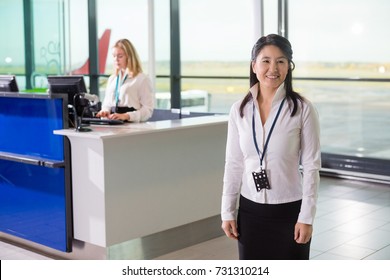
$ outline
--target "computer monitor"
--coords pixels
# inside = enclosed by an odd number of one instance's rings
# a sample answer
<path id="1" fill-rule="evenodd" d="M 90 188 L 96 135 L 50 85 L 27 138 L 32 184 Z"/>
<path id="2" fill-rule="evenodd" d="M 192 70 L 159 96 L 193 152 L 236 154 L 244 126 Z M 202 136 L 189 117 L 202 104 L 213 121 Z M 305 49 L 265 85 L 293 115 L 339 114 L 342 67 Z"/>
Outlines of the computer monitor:
<path id="1" fill-rule="evenodd" d="M 87 105 L 87 101 L 80 96 L 88 92 L 87 91 L 83 75 L 68 75 L 66 76 L 48 76 L 48 82 L 49 94 L 53 95 L 58 94 L 65 94 L 68 99 L 68 103 L 69 113 L 69 126 L 74 127 L 75 117 L 84 115 Z M 76 112 L 77 116 L 73 113 Z"/>
<path id="2" fill-rule="evenodd" d="M 49 94 L 66 94 L 68 98 L 68 104 L 74 106 L 77 110 L 80 116 L 82 108 L 85 104 L 80 104 L 79 94 L 83 94 L 87 93 L 84 77 L 81 75 L 68 75 L 66 76 L 48 76 Z"/>
<path id="3" fill-rule="evenodd" d="M 48 76 L 48 80 L 49 92 L 51 94 L 68 94 L 68 103 L 73 105 L 74 100 L 74 96 L 77 94 L 87 93 L 86 86 L 84 81 L 84 77 L 80 75 L 70 75 L 66 76 Z"/>
<path id="4" fill-rule="evenodd" d="M 0 75 L 0 92 L 19 92 L 19 90 L 16 79 L 15 75 Z"/>

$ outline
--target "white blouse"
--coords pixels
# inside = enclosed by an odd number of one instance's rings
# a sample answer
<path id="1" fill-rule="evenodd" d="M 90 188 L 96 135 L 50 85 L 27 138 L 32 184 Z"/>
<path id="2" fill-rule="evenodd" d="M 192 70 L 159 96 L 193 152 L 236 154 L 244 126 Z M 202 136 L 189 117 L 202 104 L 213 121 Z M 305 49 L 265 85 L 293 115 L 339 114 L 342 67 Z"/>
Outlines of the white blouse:
<path id="1" fill-rule="evenodd" d="M 271 188 L 257 191 L 253 180 L 252 171 L 260 172 L 260 161 L 254 143 L 252 127 L 253 101 L 249 101 L 243 109 L 244 116 L 241 118 L 239 110 L 242 99 L 232 105 L 229 117 L 225 168 L 221 212 L 222 220 L 235 220 L 236 215 L 237 201 L 240 194 L 246 198 L 258 203 L 271 204 L 278 204 L 292 202 L 302 199 L 302 203 L 298 221 L 307 224 L 312 224 L 315 217 L 317 196 L 319 181 L 319 170 L 321 166 L 320 139 L 320 131 L 317 111 L 307 99 L 302 102 L 298 101 L 298 109 L 295 115 L 291 118 L 292 102 L 288 100 L 285 101 L 270 138 L 263 162 L 264 169 L 266 170 Z M 255 128 L 257 141 L 261 155 L 269 132 L 280 105 L 286 94 L 283 83 L 278 89 L 274 97 L 271 110 L 266 123 L 262 126 L 257 102 L 255 102 Z M 253 99 L 257 101 L 258 83 L 250 89 Z M 298 170 L 301 164 L 303 170 Z"/>
<path id="2" fill-rule="evenodd" d="M 136 77 L 127 77 L 123 84 L 119 83 L 119 101 L 118 106 L 127 107 L 132 107 L 137 110 L 133 112 L 128 112 L 131 122 L 140 122 L 148 120 L 152 115 L 154 107 L 154 100 L 151 82 L 147 75 L 143 73 L 139 73 Z M 111 107 L 115 107 L 116 103 L 115 92 L 117 75 L 111 75 L 108 80 L 104 99 L 102 105 L 102 110 L 111 111 Z"/>

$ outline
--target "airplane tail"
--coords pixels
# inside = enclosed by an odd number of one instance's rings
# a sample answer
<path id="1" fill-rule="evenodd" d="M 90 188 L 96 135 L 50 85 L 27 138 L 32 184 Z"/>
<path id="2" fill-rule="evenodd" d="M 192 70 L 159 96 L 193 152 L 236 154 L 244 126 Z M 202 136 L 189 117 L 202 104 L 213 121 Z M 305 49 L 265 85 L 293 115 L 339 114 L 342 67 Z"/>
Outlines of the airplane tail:
<path id="1" fill-rule="evenodd" d="M 106 29 L 103 34 L 99 40 L 98 45 L 99 69 L 99 74 L 104 74 L 105 72 L 106 61 L 108 53 L 109 43 L 110 41 L 111 29 Z M 70 74 L 73 75 L 88 75 L 89 73 L 89 57 L 84 64 L 79 68 L 71 71 Z"/>

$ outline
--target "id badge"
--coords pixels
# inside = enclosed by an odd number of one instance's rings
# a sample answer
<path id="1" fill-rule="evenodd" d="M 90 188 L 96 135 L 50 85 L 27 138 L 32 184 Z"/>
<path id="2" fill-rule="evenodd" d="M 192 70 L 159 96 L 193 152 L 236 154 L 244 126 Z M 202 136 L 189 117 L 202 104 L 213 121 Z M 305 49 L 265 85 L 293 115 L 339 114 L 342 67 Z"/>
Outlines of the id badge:
<path id="1" fill-rule="evenodd" d="M 260 172 L 252 172 L 253 177 L 256 189 L 259 193 L 262 189 L 269 189 L 271 188 L 269 183 L 266 171 L 263 169 L 262 168 Z"/>

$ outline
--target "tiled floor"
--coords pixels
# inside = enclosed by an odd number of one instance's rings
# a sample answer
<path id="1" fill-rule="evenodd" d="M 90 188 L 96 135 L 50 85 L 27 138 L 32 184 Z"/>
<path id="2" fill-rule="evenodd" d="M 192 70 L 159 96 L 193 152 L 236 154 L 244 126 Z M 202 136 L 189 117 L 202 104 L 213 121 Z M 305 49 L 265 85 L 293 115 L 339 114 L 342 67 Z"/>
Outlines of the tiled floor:
<path id="1" fill-rule="evenodd" d="M 334 179 L 335 178 L 321 177 L 318 208 L 314 229 L 314 234 L 311 247 L 311 259 L 328 260 L 383 259 L 390 260 L 390 186 L 381 184 Z M 237 252 L 236 243 L 224 236 L 161 256 L 157 259 L 173 260 L 171 259 L 194 260 L 214 260 L 237 259 Z M 27 260 L 31 259 L 40 260 L 49 258 L 11 245 L 0 241 L 0 260 L 13 260 L 18 259 Z"/>

